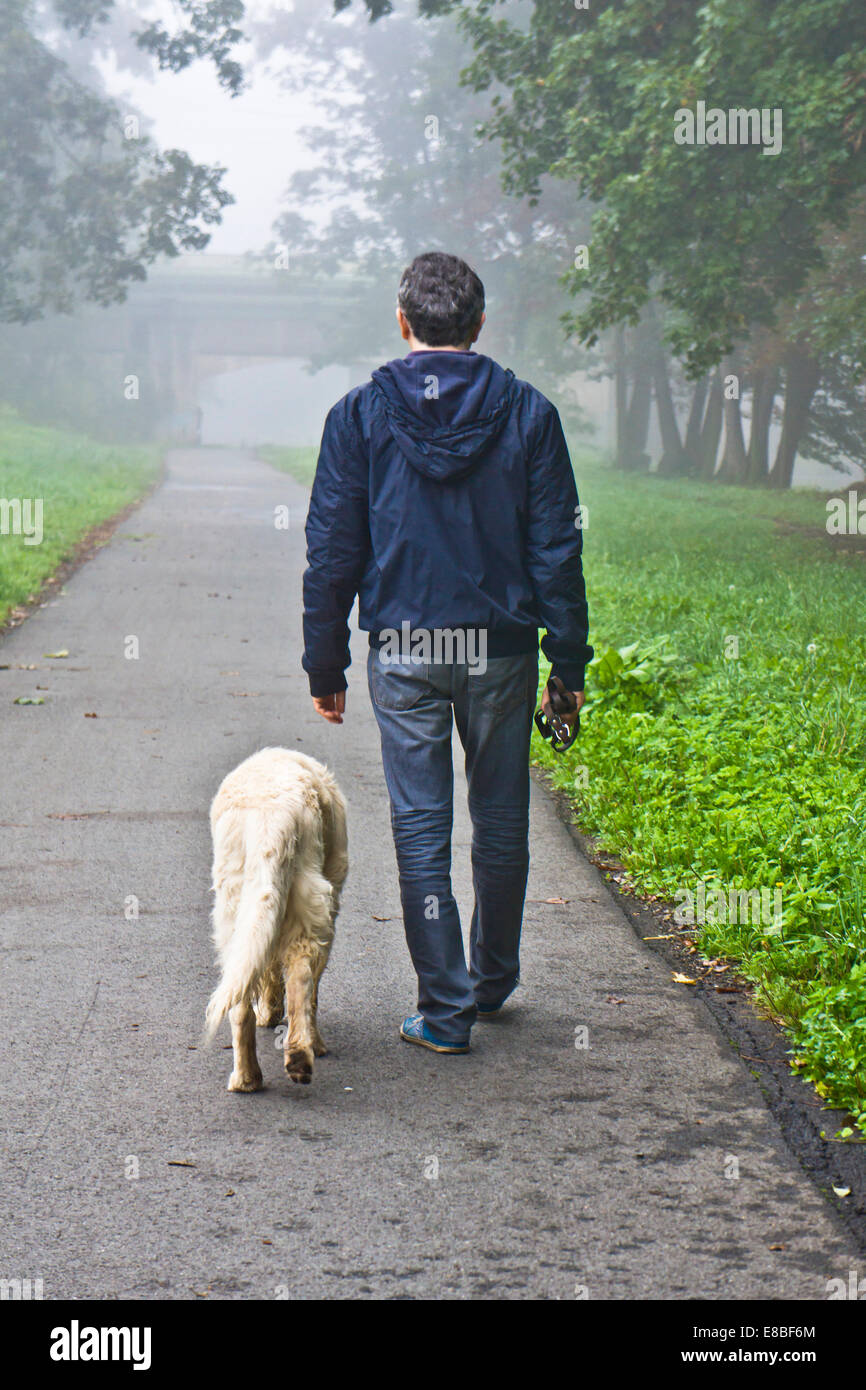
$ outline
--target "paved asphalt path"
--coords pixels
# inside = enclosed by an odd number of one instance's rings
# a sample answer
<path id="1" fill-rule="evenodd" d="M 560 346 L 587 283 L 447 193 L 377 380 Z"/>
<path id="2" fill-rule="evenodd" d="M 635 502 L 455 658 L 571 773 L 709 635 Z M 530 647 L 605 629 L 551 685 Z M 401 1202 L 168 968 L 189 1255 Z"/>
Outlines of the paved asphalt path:
<path id="1" fill-rule="evenodd" d="M 356 636 L 346 724 L 332 729 L 313 714 L 299 663 L 305 489 L 240 451 L 195 449 L 170 454 L 167 481 L 50 603 L 0 642 L 0 766 L 0 957 L 2 961 L 2 1184 L 0 1188 L 0 1278 L 43 1278 L 45 1298 L 138 1298 L 825 1299 L 827 1281 L 856 1267 L 849 1238 L 787 1149 L 751 1078 L 702 1008 L 634 934 L 595 869 L 583 861 L 544 793 L 534 788 L 532 856 L 521 987 L 505 1018 L 476 1028 L 470 1056 L 442 1059 L 398 1041 L 397 1025 L 414 1004 L 413 977 L 404 943 L 378 740 L 364 681 L 365 636 Z M 209 936 L 209 801 L 226 771 L 265 744 L 295 746 L 331 764 L 349 800 L 351 867 L 333 955 L 321 989 L 320 1024 L 332 1049 L 307 1089 L 289 1083 L 271 1033 L 258 1033 L 266 1090 L 253 1096 L 228 1094 L 228 1025 L 209 1051 L 198 1046 L 205 1002 L 215 980 Z M 466 921 L 470 910 L 467 814 L 458 796 L 454 882 Z M 290 529 L 274 528 L 274 507 L 290 507 Z M 39 686 L 44 706 L 13 705 Z M 127 637 L 138 637 L 139 659 L 124 656 Z M 576 1028 L 588 1028 L 589 1049 L 575 1048 Z"/>

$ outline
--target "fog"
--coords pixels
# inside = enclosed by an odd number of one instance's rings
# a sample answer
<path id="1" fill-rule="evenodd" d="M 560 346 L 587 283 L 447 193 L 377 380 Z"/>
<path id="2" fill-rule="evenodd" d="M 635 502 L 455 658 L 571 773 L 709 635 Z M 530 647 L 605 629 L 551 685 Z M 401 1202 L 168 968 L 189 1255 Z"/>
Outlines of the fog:
<path id="1" fill-rule="evenodd" d="M 543 176 L 534 201 L 509 188 L 500 143 L 478 135 L 479 122 L 490 117 L 492 92 L 474 92 L 459 80 L 473 48 L 451 16 L 423 19 L 409 5 L 371 24 L 359 3 L 336 16 L 325 2 L 302 0 L 291 8 L 255 0 L 247 6 L 240 40 L 227 46 L 243 77 L 238 91 L 212 55 L 167 71 L 134 40 L 143 15 L 134 5 L 117 5 L 84 35 L 58 27 L 49 4 L 42 7 L 33 37 L 68 66 L 69 80 L 108 112 L 101 147 L 91 150 L 83 125 L 80 140 L 97 176 L 110 156 L 132 158 L 132 180 L 145 176 L 147 161 L 178 151 L 214 183 L 199 200 L 166 188 L 166 205 L 136 210 L 132 190 L 112 203 L 107 230 L 104 206 L 71 207 L 77 225 L 66 249 L 39 247 L 44 225 L 37 192 L 18 186 L 33 246 L 23 246 L 13 226 L 5 267 L 10 300 L 0 325 L 2 397 L 29 418 L 106 438 L 230 444 L 316 444 L 329 404 L 380 362 L 405 350 L 392 318 L 400 269 L 420 250 L 442 247 L 468 258 L 488 288 L 488 322 L 478 346 L 555 399 L 574 442 L 629 467 L 671 470 L 671 449 L 662 429 L 666 396 L 683 441 L 708 388 L 668 342 L 678 321 L 659 301 L 653 318 L 605 328 L 584 343 L 561 322 L 589 302 L 569 288 L 580 245 L 591 243 L 597 207 L 564 178 Z M 840 476 L 861 474 L 859 447 L 866 420 L 857 373 L 833 364 L 816 389 L 817 425 L 801 428 L 791 483 L 833 488 Z M 771 460 L 780 448 L 789 368 L 785 344 L 759 329 L 712 369 L 736 377 L 740 407 L 720 431 L 704 416 L 720 477 L 728 472 L 729 430 L 748 431 L 768 349 L 779 363 L 763 447 Z M 43 140 L 46 122 L 34 87 L 26 111 L 5 117 L 27 140 Z M 509 21 L 525 29 L 530 7 L 514 2 L 502 8 Z M 173 256 L 151 250 L 163 240 L 167 207 L 171 206 Z M 169 3 L 147 11 L 172 30 L 178 15 Z M 616 401 L 633 416 L 627 441 Z M 138 382 L 134 409 L 126 397 L 128 379 Z M 99 248 L 103 239 L 116 247 L 107 265 Z M 696 463 L 678 461 L 674 471 L 694 471 Z M 29 287 L 16 304 L 15 283 Z"/>

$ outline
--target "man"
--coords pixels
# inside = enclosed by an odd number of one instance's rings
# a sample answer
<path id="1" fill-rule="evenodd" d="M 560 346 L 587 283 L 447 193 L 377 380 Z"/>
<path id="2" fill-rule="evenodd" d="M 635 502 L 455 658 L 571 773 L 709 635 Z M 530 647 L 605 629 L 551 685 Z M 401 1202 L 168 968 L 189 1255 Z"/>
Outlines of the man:
<path id="1" fill-rule="evenodd" d="M 469 266 L 453 255 L 432 252 L 417 257 L 401 276 L 396 314 L 409 354 L 388 363 L 334 406 L 326 420 L 307 521 L 308 567 L 304 577 L 304 659 L 315 709 L 329 722 L 342 723 L 350 658 L 348 616 L 358 594 L 360 627 L 369 631 L 368 682 L 381 738 L 407 941 L 419 981 L 418 1013 L 403 1021 L 401 1038 L 442 1053 L 466 1052 L 473 1022 L 496 1015 L 518 982 L 520 936 L 528 866 L 529 743 L 538 682 L 538 628 L 546 628 L 542 649 L 577 705 L 570 724 L 583 703 L 584 667 L 590 659 L 577 492 L 557 409 L 539 392 L 472 348 L 485 322 L 483 285 Z M 452 712 L 465 753 L 471 818 L 474 904 L 468 969 L 450 880 L 453 799 Z"/>

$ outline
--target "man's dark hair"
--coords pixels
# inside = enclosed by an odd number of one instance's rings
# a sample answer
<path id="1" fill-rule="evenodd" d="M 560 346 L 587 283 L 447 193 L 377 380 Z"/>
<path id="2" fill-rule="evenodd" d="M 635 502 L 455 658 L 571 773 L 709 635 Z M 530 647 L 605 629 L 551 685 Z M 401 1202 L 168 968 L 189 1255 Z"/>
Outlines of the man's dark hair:
<path id="1" fill-rule="evenodd" d="M 464 261 L 454 255 L 434 251 L 418 255 L 402 274 L 398 294 L 398 304 L 408 321 L 414 335 L 419 341 L 432 347 L 457 346 L 468 343 L 479 323 L 485 308 L 484 286 L 478 276 Z"/>

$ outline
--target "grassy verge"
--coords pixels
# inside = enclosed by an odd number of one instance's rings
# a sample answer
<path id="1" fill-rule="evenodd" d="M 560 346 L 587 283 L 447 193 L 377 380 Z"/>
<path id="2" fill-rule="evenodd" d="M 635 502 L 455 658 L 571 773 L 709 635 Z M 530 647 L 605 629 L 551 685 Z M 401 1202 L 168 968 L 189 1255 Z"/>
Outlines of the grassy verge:
<path id="1" fill-rule="evenodd" d="M 279 470 L 287 473 L 300 483 L 309 487 L 313 482 L 318 454 L 318 448 L 311 446 L 262 446 L 257 449 L 258 456 Z"/>
<path id="2" fill-rule="evenodd" d="M 705 957 L 734 957 L 762 1003 L 790 1031 L 794 1065 L 828 1101 L 849 1111 L 866 1130 L 866 555 L 833 552 L 824 532 L 826 498 L 813 492 L 785 495 L 615 474 L 590 459 L 578 460 L 576 467 L 582 503 L 589 507 L 585 561 L 595 658 L 587 680 L 587 704 L 578 745 L 559 761 L 535 734 L 535 757 L 569 796 L 580 825 L 623 862 L 636 892 L 671 900 Z"/>
<path id="3" fill-rule="evenodd" d="M 11 411 L 0 407 L 0 497 L 7 504 L 0 508 L 0 574 L 0 625 L 14 607 L 27 601 L 62 563 L 70 558 L 77 544 L 92 527 L 105 521 L 143 494 L 159 474 L 159 455 L 155 449 L 136 446 L 115 447 L 98 444 L 82 436 L 27 424 Z M 36 541 L 40 498 L 42 518 L 42 540 L 29 544 L 26 535 L 13 532 L 23 528 Z M 26 502 L 19 522 L 9 502 Z"/>

